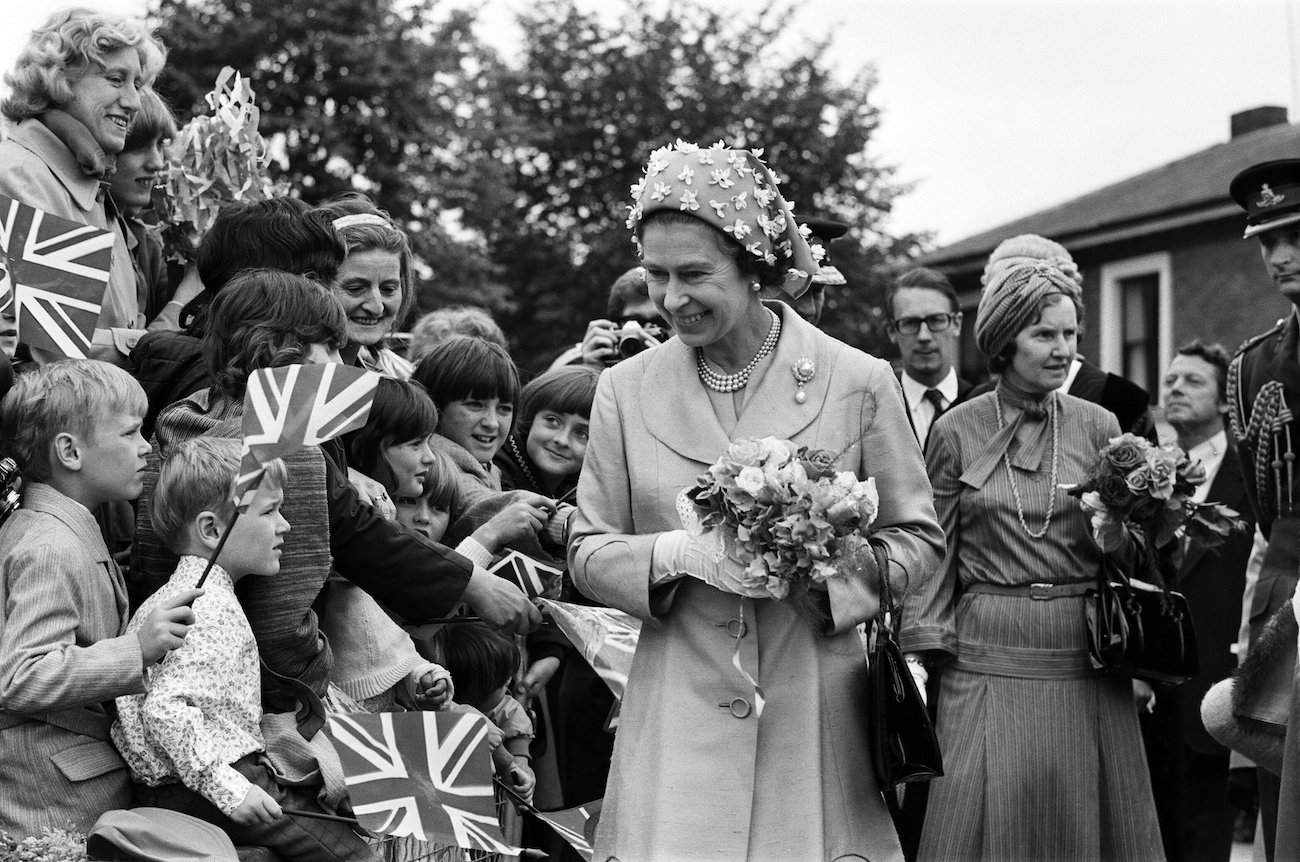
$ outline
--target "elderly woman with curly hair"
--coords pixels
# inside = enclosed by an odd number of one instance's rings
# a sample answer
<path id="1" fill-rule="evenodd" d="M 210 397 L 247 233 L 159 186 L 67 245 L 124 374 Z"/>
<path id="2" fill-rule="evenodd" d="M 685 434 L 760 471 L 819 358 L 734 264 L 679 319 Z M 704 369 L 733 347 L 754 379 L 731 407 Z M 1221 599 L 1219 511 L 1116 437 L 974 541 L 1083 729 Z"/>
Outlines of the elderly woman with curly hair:
<path id="1" fill-rule="evenodd" d="M 146 327 L 147 288 L 137 281 L 127 237 L 111 197 L 103 191 L 113 172 L 115 158 L 125 147 L 131 125 L 141 108 L 141 95 L 164 65 L 165 50 L 140 21 L 84 9 L 58 11 L 34 31 L 5 79 L 12 92 L 0 105 L 0 110 L 14 125 L 0 147 L 0 193 L 70 221 L 112 231 L 114 238 L 111 273 L 88 355 L 124 366 L 136 333 Z M 32 348 L 31 359 L 41 364 L 58 357 L 51 351 Z M 13 336 L 12 307 L 2 323 L 7 335 Z M 160 318 L 152 328 L 175 328 L 174 318 Z"/>

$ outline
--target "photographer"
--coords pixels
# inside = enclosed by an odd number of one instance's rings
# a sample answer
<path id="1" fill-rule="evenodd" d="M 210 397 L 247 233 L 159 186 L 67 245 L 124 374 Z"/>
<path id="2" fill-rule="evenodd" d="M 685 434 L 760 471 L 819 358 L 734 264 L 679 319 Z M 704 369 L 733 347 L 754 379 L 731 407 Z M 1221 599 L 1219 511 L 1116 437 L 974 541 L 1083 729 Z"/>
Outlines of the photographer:
<path id="1" fill-rule="evenodd" d="M 607 309 L 608 319 L 597 319 L 590 321 L 582 342 L 561 354 L 551 365 L 551 369 L 579 363 L 602 369 L 666 340 L 674 334 L 649 298 L 643 270 L 638 266 L 621 274 L 611 287 Z"/>

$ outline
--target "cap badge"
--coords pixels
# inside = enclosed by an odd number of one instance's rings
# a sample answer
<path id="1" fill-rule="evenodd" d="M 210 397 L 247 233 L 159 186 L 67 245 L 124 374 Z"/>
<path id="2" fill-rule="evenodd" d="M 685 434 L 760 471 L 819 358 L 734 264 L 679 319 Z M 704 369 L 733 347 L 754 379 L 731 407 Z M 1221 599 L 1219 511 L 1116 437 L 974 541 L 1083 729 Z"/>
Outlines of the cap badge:
<path id="1" fill-rule="evenodd" d="M 1269 207 L 1274 206 L 1282 202 L 1286 199 L 1285 195 L 1275 193 L 1268 184 L 1261 185 L 1261 193 L 1257 204 L 1262 207 Z"/>

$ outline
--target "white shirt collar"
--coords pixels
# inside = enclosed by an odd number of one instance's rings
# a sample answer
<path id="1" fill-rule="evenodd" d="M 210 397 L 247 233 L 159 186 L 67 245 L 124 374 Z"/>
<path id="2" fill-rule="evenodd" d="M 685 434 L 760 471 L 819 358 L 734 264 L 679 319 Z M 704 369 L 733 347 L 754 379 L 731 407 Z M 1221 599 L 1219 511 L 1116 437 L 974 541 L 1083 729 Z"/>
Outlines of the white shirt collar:
<path id="1" fill-rule="evenodd" d="M 908 406 L 915 407 L 924 399 L 925 392 L 931 388 L 937 389 L 945 399 L 945 406 L 950 406 L 957 398 L 959 383 L 955 368 L 950 367 L 948 374 L 933 388 L 914 380 L 904 368 L 901 378 L 902 385 Z"/>
<path id="2" fill-rule="evenodd" d="M 1209 494 L 1209 489 L 1215 478 L 1226 453 L 1227 443 L 1226 431 L 1222 430 L 1188 450 L 1187 454 L 1189 459 L 1194 462 L 1199 461 L 1206 472 L 1206 479 L 1202 484 L 1196 487 L 1193 493 L 1193 499 L 1197 502 L 1204 502 Z"/>

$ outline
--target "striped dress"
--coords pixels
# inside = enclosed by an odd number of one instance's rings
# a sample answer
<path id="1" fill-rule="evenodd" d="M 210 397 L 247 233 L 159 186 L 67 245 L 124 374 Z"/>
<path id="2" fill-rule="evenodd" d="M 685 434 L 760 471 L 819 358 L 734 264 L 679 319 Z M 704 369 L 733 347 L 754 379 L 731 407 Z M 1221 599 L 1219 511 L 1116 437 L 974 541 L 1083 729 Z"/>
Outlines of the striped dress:
<path id="1" fill-rule="evenodd" d="M 1005 457 L 977 489 L 962 476 L 999 430 L 995 393 L 989 392 L 947 411 L 932 428 L 927 454 L 937 513 L 948 538 L 945 558 L 936 575 L 908 591 L 901 638 L 905 651 L 941 651 L 954 659 L 943 669 L 938 704 L 938 731 L 944 752 L 946 775 L 931 784 L 920 860 L 968 860 L 1153 860 L 1163 854 L 1130 681 L 1093 672 L 1087 658 L 1083 595 L 1039 600 L 1026 595 L 969 591 L 974 584 L 1014 587 L 1037 583 L 1064 584 L 1094 581 L 1101 557 L 1077 500 L 1052 484 L 1051 418 L 1025 421 L 1017 440 L 1035 436 L 1041 427 L 1046 441 L 1037 469 L 1013 468 L 1027 529 L 1040 532 L 1053 497 L 1051 523 L 1042 538 L 1032 538 L 1021 523 Z M 1094 404 L 1059 393 L 1057 415 L 1059 434 L 1058 485 L 1081 482 L 1100 449 L 1120 431 L 1112 414 Z M 1019 408 L 1011 394 L 999 392 L 1013 419 Z M 1008 455 L 1014 464 L 1021 443 L 1012 442 Z"/>

